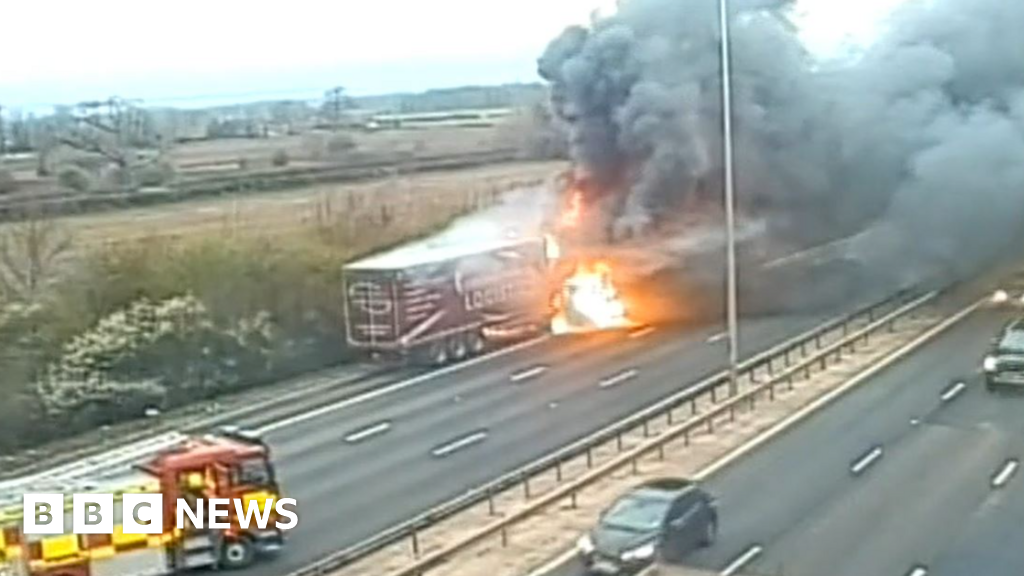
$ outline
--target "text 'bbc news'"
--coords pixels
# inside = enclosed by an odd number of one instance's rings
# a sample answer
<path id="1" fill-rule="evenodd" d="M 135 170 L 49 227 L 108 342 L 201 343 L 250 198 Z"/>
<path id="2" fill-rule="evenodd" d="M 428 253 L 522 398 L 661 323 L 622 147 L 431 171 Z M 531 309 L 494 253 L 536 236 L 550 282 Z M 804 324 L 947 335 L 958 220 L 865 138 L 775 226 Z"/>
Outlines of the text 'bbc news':
<path id="1" fill-rule="evenodd" d="M 114 534 L 115 522 L 123 534 L 160 534 L 164 532 L 164 500 L 162 494 L 122 494 L 116 507 L 114 494 L 89 494 L 72 494 L 72 534 Z M 179 497 L 175 504 L 175 527 L 180 530 L 192 528 L 229 529 L 231 524 L 228 518 L 232 517 L 243 530 L 254 524 L 258 529 L 266 529 L 273 519 L 273 526 L 281 530 L 291 530 L 298 525 L 297 501 L 292 498 L 253 500 L 219 498 L 187 500 Z M 65 533 L 65 494 L 25 494 L 23 504 L 24 534 L 52 535 Z M 114 518 L 120 508 L 120 518 Z"/>

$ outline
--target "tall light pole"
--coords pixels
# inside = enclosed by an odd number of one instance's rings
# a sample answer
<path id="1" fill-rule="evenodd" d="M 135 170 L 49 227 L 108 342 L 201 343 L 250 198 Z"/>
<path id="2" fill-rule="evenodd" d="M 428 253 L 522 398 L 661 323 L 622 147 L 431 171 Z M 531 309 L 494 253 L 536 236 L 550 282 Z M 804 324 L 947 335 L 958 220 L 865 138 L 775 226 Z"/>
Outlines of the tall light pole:
<path id="1" fill-rule="evenodd" d="M 723 147 L 724 191 L 725 215 L 726 219 L 727 283 L 726 306 L 728 342 L 729 382 L 730 397 L 738 394 L 738 343 L 737 260 L 736 253 L 734 175 L 732 119 L 731 69 L 729 26 L 729 14 L 727 0 L 719 0 L 721 62 Z"/>

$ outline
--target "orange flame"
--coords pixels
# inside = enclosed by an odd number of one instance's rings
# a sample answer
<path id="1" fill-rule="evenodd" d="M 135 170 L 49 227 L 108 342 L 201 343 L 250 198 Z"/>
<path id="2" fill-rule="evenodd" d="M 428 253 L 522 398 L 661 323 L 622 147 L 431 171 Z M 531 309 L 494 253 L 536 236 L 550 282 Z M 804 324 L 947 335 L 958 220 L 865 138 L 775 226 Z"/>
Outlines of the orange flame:
<path id="1" fill-rule="evenodd" d="M 603 330 L 631 327 L 634 323 L 628 318 L 625 304 L 614 285 L 612 278 L 612 268 L 607 262 L 599 261 L 591 264 L 579 263 L 572 274 L 562 283 L 561 289 L 554 299 L 555 314 L 552 320 L 552 331 L 557 334 Z"/>

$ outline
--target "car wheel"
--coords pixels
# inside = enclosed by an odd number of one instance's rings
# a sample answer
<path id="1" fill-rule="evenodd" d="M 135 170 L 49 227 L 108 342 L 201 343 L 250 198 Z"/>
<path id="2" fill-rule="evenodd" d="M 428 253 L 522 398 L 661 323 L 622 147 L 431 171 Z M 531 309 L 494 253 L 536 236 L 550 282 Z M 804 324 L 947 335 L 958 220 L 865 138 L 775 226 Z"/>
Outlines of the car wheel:
<path id="1" fill-rule="evenodd" d="M 710 520 L 705 526 L 704 531 L 700 543 L 702 547 L 709 547 L 713 545 L 717 539 L 717 520 Z"/>
<path id="2" fill-rule="evenodd" d="M 237 570 L 249 567 L 254 562 L 255 552 L 252 542 L 244 538 L 239 538 L 226 541 L 223 546 L 221 553 L 221 565 L 225 568 L 231 570 Z"/>

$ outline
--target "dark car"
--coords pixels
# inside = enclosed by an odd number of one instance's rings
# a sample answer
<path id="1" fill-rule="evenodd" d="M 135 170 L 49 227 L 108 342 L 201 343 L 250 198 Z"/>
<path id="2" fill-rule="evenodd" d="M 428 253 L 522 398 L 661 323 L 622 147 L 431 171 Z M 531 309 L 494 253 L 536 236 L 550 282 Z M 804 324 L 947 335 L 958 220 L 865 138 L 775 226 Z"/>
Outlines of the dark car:
<path id="1" fill-rule="evenodd" d="M 1020 319 L 1008 325 L 993 341 L 993 346 L 988 355 L 984 358 L 982 366 L 986 381 L 986 388 L 991 391 L 1000 386 L 1020 388 L 1024 390 L 1024 319 Z"/>
<path id="2" fill-rule="evenodd" d="M 697 548 L 712 545 L 717 535 L 718 519 L 715 499 L 691 481 L 682 479 L 664 478 L 644 483 L 619 498 L 601 515 L 597 526 L 579 539 L 577 546 L 582 560 L 590 574 L 633 574 L 642 570 L 659 557 L 669 562 L 676 562 L 689 552 Z"/>

